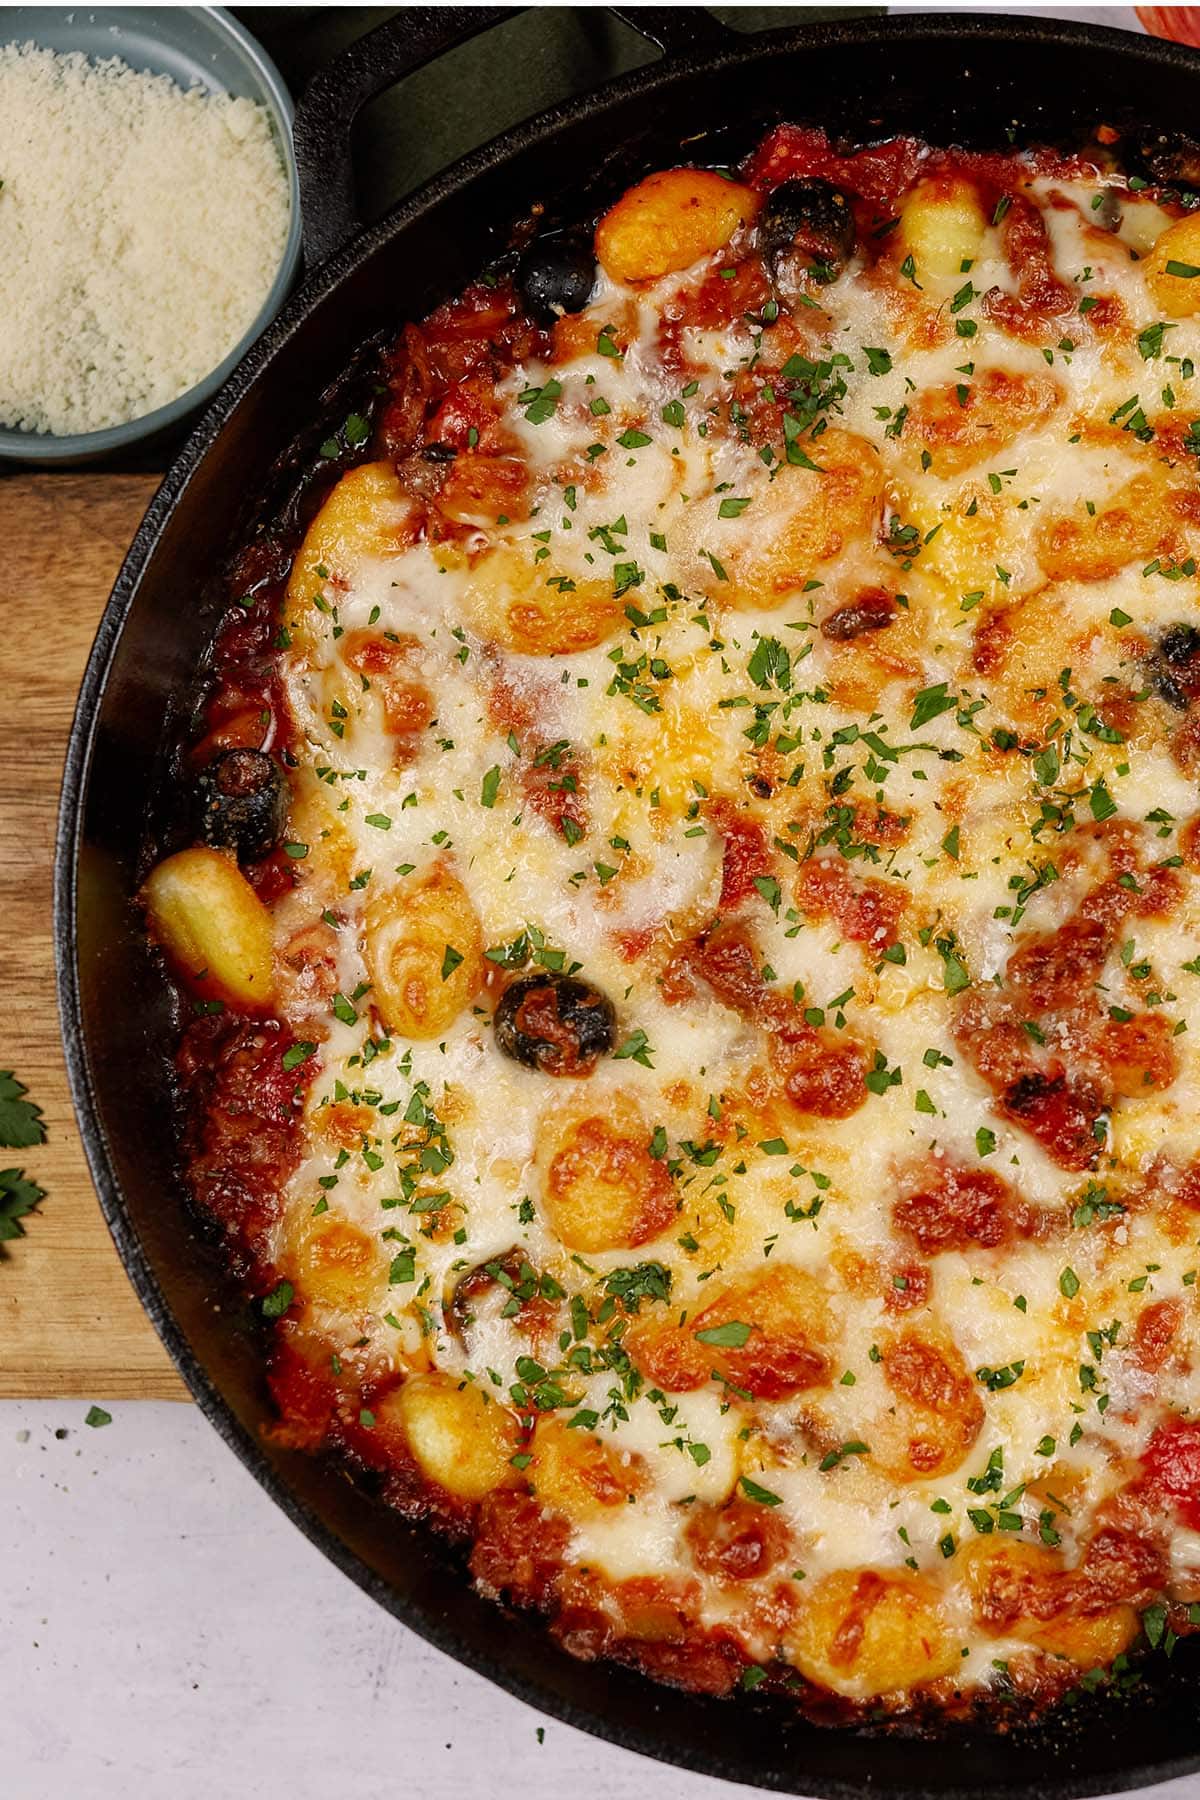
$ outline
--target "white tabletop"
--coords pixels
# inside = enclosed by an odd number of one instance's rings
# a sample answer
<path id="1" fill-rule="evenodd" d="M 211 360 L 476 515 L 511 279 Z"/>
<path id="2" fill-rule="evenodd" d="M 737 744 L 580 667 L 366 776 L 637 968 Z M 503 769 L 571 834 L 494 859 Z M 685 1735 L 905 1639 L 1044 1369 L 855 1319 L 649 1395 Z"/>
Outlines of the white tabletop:
<path id="1" fill-rule="evenodd" d="M 518 1792 L 524 1800 L 555 1800 L 584 1791 L 600 1800 L 730 1800 L 741 1789 L 651 1763 L 546 1718 L 450 1661 L 401 1627 L 331 1566 L 274 1507 L 194 1407 L 167 1403 L 111 1403 L 112 1423 L 98 1430 L 85 1425 L 86 1404 L 74 1402 L 0 1402 L 0 1797 L 15 1800 L 233 1800 L 252 1794 L 266 1800 L 406 1800 L 489 1800 Z M 1200 1800 L 1200 1776 L 1148 1791 L 1177 1800 Z"/>

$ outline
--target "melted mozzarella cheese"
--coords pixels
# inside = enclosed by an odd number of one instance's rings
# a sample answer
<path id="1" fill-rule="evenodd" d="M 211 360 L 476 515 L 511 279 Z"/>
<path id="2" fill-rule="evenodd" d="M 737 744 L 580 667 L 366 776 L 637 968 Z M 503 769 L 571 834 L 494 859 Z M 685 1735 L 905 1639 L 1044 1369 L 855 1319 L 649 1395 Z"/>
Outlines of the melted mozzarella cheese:
<path id="1" fill-rule="evenodd" d="M 1176 853 L 1175 829 L 1194 812 L 1192 781 L 1170 754 L 1176 721 L 1148 691 L 1141 641 L 1196 610 L 1195 565 L 1166 580 L 1138 550 L 1104 579 L 1047 580 L 1044 524 L 1058 516 L 1088 523 L 1138 477 L 1195 491 L 1191 467 L 1166 471 L 1129 424 L 1131 395 L 1149 419 L 1188 409 L 1200 327 L 1173 323 L 1167 364 L 1137 347 L 1155 312 L 1123 240 L 1093 227 L 1088 186 L 1036 181 L 1058 272 L 1079 297 L 1112 296 L 1126 325 L 1101 333 L 1076 309 L 1020 342 L 990 319 L 978 296 L 1017 285 L 993 227 L 960 301 L 896 292 L 854 261 L 798 325 L 822 384 L 841 388 L 816 417 L 864 444 L 882 472 L 869 526 L 803 570 L 789 591 L 732 590 L 778 551 L 796 516 L 786 483 L 823 481 L 771 455 L 730 409 L 730 379 L 771 354 L 770 334 L 751 321 L 683 332 L 684 373 L 661 357 L 659 319 L 704 271 L 685 271 L 635 293 L 604 279 L 592 303 L 598 322 L 624 306 L 636 322 L 627 353 L 520 366 L 502 382 L 503 423 L 534 483 L 531 514 L 470 540 L 362 556 L 327 582 L 283 668 L 303 747 L 296 792 L 314 826 L 300 893 L 280 909 L 280 936 L 327 908 L 337 915 L 339 1007 L 295 1012 L 321 1059 L 281 1235 L 321 1204 L 378 1240 L 392 1276 L 377 1304 L 320 1310 L 318 1325 L 344 1358 L 379 1375 L 430 1363 L 528 1399 L 527 1358 L 555 1371 L 568 1405 L 641 1472 L 637 1499 L 572 1518 L 571 1559 L 616 1581 L 692 1568 L 684 1531 L 693 1509 L 766 1489 L 807 1583 L 861 1565 L 929 1575 L 968 1651 L 962 1678 L 987 1682 L 995 1659 L 1029 1646 L 978 1635 L 955 1558 L 1005 1491 L 1033 1543 L 1046 1506 L 1067 1555 L 1149 1434 L 1155 1396 L 1186 1412 L 1200 1399 L 1191 1365 L 1149 1379 L 1129 1351 L 1136 1314 L 1154 1297 L 1180 1298 L 1193 1340 L 1196 1229 L 1168 1243 L 1144 1211 L 1102 1231 L 1067 1223 L 1087 1187 L 1008 1116 L 954 1037 L 948 940 L 977 992 L 1001 987 L 1013 945 L 1070 917 L 1090 883 L 1076 839 L 1106 808 L 1143 835 L 1148 860 Z M 670 1275 L 671 1299 L 644 1299 L 628 1321 L 689 1319 L 729 1282 L 785 1265 L 816 1273 L 834 1301 L 832 1367 L 815 1391 L 760 1402 L 720 1383 L 666 1392 L 615 1357 L 575 1358 L 569 1315 L 534 1347 L 520 1313 L 485 1306 L 464 1339 L 449 1332 L 442 1312 L 462 1274 L 510 1251 L 587 1306 L 594 1353 L 607 1276 L 651 1260 Z M 499 1055 L 483 998 L 433 1041 L 391 1039 L 373 1010 L 364 950 L 365 906 L 407 874 L 450 865 L 468 890 L 497 979 L 514 940 L 584 974 L 614 1001 L 617 1051 L 584 1082 L 557 1081 Z M 848 1119 L 762 1111 L 751 1096 L 768 1060 L 759 1027 L 703 988 L 682 1005 L 660 983 L 666 957 L 720 914 L 724 839 L 712 802 L 725 801 L 760 825 L 773 872 L 743 904 L 772 993 L 796 998 L 829 1034 L 863 1040 L 883 1078 Z M 679 1214 L 652 1242 L 579 1255 L 557 1240 L 546 1213 L 538 1148 L 568 1108 L 610 1118 L 627 1100 L 668 1149 Z M 1065 1223 L 1048 1238 L 934 1254 L 922 1303 L 896 1310 L 894 1198 L 927 1161 L 989 1170 Z M 968 1445 L 934 1473 L 899 1481 L 872 1454 L 898 1407 L 878 1346 L 931 1321 L 952 1340 L 983 1413 Z M 503 592 L 599 582 L 621 590 L 626 612 L 600 643 L 561 655 L 524 655 L 471 628 L 468 598 L 499 550 L 512 555 Z M 904 415 L 930 389 L 965 390 L 993 371 L 1057 383 L 1060 402 L 964 468 L 921 462 Z M 1167 1150 L 1181 1163 L 1200 1152 L 1200 1055 L 1181 1029 L 1173 1084 L 1117 1105 L 1096 1181 L 1117 1192 Z M 1104 972 L 1108 1001 L 1153 1006 L 1185 1027 L 1193 1008 L 1200 899 L 1186 870 L 1187 898 L 1169 920 L 1131 920 Z M 338 642 L 365 629 L 410 638 L 436 713 L 412 760 L 400 759 L 367 686 L 345 680 Z M 883 957 L 804 904 L 802 874 L 821 846 L 850 871 L 900 888 L 899 957 Z M 441 1124 L 454 1226 L 431 1231 L 399 1197 L 426 1107 Z M 566 836 L 526 787 L 531 751 L 570 747 L 586 824 Z M 901 597 L 893 626 L 846 647 L 818 623 L 870 586 Z M 704 1574 L 704 1616 L 738 1631 L 752 1656 L 773 1651 L 750 1595 Z M 974 654 L 980 621 L 1010 615 L 1015 652 L 995 671 Z M 892 848 L 855 836 L 854 807 L 906 821 Z M 1043 780 L 1035 760 L 1048 692 L 1062 764 Z M 1088 729 L 1116 692 L 1130 695 L 1131 732 Z M 500 676 L 533 722 L 509 730 L 490 702 Z M 1157 222 L 1142 203 L 1127 206 L 1125 240 L 1144 245 Z M 357 1140 L 330 1125 L 346 1099 L 363 1109 Z M 561 391 L 547 418 L 521 398 L 555 380 Z M 1075 833 L 1043 813 L 1073 792 Z M 1071 1507 L 1032 1497 L 1069 1484 Z M 870 662 L 895 637 L 893 665 Z M 1194 1570 L 1191 1535 L 1175 1555 Z M 804 447 L 820 467 L 821 430 Z"/>

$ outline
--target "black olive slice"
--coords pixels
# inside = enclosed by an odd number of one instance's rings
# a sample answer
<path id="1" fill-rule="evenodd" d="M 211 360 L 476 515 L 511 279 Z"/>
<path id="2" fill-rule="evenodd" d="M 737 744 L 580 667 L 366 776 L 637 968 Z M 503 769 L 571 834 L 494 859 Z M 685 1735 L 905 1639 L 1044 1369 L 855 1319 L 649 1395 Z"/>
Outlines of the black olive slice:
<path id="1" fill-rule="evenodd" d="M 255 862 L 270 853 L 282 840 L 289 809 L 289 787 L 285 774 L 271 757 L 260 750 L 237 748 L 221 752 L 201 770 L 196 780 L 196 801 L 199 834 L 203 841 L 214 848 L 234 851 L 241 862 Z"/>
<path id="2" fill-rule="evenodd" d="M 1200 144 L 1194 139 L 1177 132 L 1160 131 L 1150 133 L 1133 142 L 1125 153 L 1129 173 L 1156 186 L 1177 190 L 1195 190 L 1200 187 Z"/>
<path id="3" fill-rule="evenodd" d="M 1178 623 L 1169 627 L 1159 640 L 1156 653 L 1151 660 L 1150 673 L 1156 690 L 1167 703 L 1181 710 L 1187 710 L 1200 694 L 1200 629 L 1190 623 Z"/>
<path id="4" fill-rule="evenodd" d="M 466 1329 L 474 1319 L 475 1302 L 497 1286 L 504 1287 L 513 1297 L 513 1308 L 518 1308 L 524 1293 L 537 1288 L 537 1277 L 524 1252 L 514 1247 L 473 1267 L 461 1275 L 443 1305 L 443 1314 L 447 1330 L 462 1343 Z"/>
<path id="5" fill-rule="evenodd" d="M 856 250 L 857 232 L 850 198 L 845 192 L 820 178 L 786 180 L 769 195 L 758 222 L 759 243 L 769 264 L 776 270 L 781 259 L 797 254 L 806 262 L 836 275 Z"/>
<path id="6" fill-rule="evenodd" d="M 525 1066 L 553 1076 L 583 1077 L 591 1073 L 600 1057 L 612 1050 L 616 1015 L 610 1001 L 593 985 L 576 977 L 543 970 L 514 981 L 499 998 L 494 1020 L 497 1043 L 504 1053 Z"/>
<path id="7" fill-rule="evenodd" d="M 522 255 L 515 276 L 516 287 L 530 315 L 540 323 L 551 324 L 562 314 L 582 312 L 590 300 L 595 282 L 595 261 L 591 246 L 585 239 L 572 235 L 537 238 Z"/>

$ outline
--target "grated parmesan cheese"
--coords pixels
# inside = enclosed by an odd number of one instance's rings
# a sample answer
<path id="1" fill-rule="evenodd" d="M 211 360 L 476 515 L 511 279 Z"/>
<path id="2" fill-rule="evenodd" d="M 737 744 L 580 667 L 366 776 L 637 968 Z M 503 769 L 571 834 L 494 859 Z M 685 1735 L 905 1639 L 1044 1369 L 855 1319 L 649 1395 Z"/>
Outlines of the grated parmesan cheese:
<path id="1" fill-rule="evenodd" d="M 288 185 L 265 107 L 248 99 L 181 88 L 167 76 L 135 71 L 116 57 L 92 64 L 80 53 L 61 55 L 26 42 L 0 48 L 0 426 L 61 435 L 92 431 L 130 421 L 177 398 L 217 366 L 252 324 L 280 265 L 289 221 Z"/>

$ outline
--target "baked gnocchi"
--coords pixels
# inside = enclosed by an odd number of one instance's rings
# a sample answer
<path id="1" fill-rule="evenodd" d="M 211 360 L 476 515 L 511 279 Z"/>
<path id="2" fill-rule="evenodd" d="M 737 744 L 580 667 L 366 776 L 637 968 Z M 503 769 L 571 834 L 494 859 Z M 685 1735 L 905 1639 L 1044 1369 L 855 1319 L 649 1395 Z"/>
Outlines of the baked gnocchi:
<path id="1" fill-rule="evenodd" d="M 521 1433 L 517 1419 L 498 1399 L 473 1383 L 457 1382 L 437 1373 L 409 1378 L 385 1404 L 402 1431 L 405 1446 L 422 1473 L 460 1501 L 476 1502 L 500 1487 L 515 1485 L 517 1478 L 512 1459 L 518 1454 Z"/>
<path id="2" fill-rule="evenodd" d="M 474 997 L 482 979 L 482 941 L 479 921 L 468 891 L 450 868 L 440 863 L 423 876 L 407 878 L 372 895 L 364 916 L 364 962 L 370 977 L 372 1001 L 387 1029 L 407 1039 L 432 1039 L 447 1029 Z"/>
<path id="3" fill-rule="evenodd" d="M 141 891 L 150 931 L 180 989 L 186 1168 L 264 1315 L 281 1441 L 342 1451 L 389 1503 L 457 1539 L 484 1593 L 540 1609 L 568 1649 L 616 1656 L 705 1693 L 761 1686 L 818 1716 L 858 1722 L 1047 1705 L 1193 1626 L 1200 1491 L 1195 1257 L 1200 1196 L 1200 615 L 1200 216 L 1163 188 L 1130 185 L 1109 148 L 969 154 L 893 139 L 856 151 L 782 124 L 742 168 L 653 170 L 576 231 L 529 226 L 485 278 L 365 357 L 352 416 L 318 422 L 319 457 L 280 517 L 237 558 L 193 738 L 175 763 L 179 833 Z"/>
<path id="4" fill-rule="evenodd" d="M 142 890 L 148 917 L 154 933 L 176 967 L 200 993 L 211 994 L 218 1004 L 227 1002 L 245 1008 L 268 1008 L 273 998 L 273 928 L 271 916 L 233 860 L 216 850 L 199 847 L 178 852 L 157 865 Z"/>
<path id="5" fill-rule="evenodd" d="M 628 191 L 602 219 L 596 229 L 595 250 L 603 270 L 617 282 L 641 283 L 687 268 L 724 247 L 737 230 L 753 218 L 760 202 L 756 191 L 704 169 L 678 168 L 653 174 Z"/>

